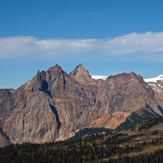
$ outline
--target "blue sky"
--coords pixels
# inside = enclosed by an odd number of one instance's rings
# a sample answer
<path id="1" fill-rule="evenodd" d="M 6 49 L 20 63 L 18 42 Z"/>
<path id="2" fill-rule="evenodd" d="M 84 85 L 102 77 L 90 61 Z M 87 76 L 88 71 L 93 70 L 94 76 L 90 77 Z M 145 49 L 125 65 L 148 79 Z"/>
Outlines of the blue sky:
<path id="1" fill-rule="evenodd" d="M 32 78 L 37 72 L 37 70 L 46 70 L 50 67 L 58 64 L 67 72 L 73 70 L 78 64 L 82 63 L 89 71 L 91 75 L 112 75 L 124 72 L 129 72 L 133 71 L 143 76 L 144 78 L 153 77 L 163 73 L 163 1 L 161 0 L 138 0 L 136 1 L 126 0 L 62 0 L 58 1 L 54 0 L 0 0 L 0 72 L 1 76 L 0 81 L 0 88 L 17 88 Z"/>

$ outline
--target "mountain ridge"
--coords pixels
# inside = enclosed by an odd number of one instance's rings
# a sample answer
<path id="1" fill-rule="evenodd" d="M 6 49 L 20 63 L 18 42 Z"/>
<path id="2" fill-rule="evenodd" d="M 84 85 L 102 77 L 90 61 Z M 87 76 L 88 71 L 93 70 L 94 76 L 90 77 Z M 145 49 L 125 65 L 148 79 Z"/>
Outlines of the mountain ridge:
<path id="1" fill-rule="evenodd" d="M 128 117 L 135 112 L 139 111 L 137 115 L 141 117 L 139 121 L 132 124 L 139 123 L 148 117 L 147 115 L 162 116 L 163 110 L 160 101 L 155 100 L 155 93 L 147 83 L 145 83 L 142 77 L 132 72 L 130 73 L 124 73 L 108 77 L 105 81 L 93 79 L 85 68 L 80 63 L 72 72 L 68 74 L 58 65 L 51 67 L 45 71 L 38 71 L 34 77 L 16 90 L 0 90 L 0 109 L 1 113 L 0 118 L 0 126 L 4 132 L 9 138 L 12 143 L 21 143 L 25 142 L 38 143 L 50 142 L 68 139 L 74 135 L 79 130 L 88 127 L 88 128 L 95 127 L 103 127 L 111 129 L 115 129 L 127 120 Z M 145 109 L 145 112 L 140 110 Z M 136 121 L 134 118 L 132 121 Z"/>

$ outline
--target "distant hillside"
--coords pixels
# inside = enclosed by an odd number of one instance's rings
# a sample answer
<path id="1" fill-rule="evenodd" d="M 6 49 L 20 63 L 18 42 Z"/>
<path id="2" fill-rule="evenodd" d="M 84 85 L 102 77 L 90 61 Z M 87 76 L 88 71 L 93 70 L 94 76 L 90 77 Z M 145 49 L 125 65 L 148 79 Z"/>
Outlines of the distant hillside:
<path id="1" fill-rule="evenodd" d="M 158 118 L 152 117 L 142 123 L 131 128 L 125 129 L 118 132 L 94 134 L 94 135 L 83 138 L 76 141 L 68 141 L 52 143 L 38 144 L 31 144 L 27 143 L 19 145 L 10 145 L 4 148 L 0 148 L 0 162 L 35 162 L 70 162 L 74 163 L 81 162 L 100 162 L 119 163 L 123 163 L 130 162 L 134 163 L 141 162 L 139 163 L 150 162 L 163 162 L 163 127 L 158 127 L 163 125 L 163 117 Z"/>
<path id="2" fill-rule="evenodd" d="M 104 128 L 85 128 L 83 129 L 78 132 L 71 138 L 66 141 L 76 141 L 76 140 L 91 136 L 92 135 L 104 133 L 110 133 L 114 130 L 112 130 Z"/>

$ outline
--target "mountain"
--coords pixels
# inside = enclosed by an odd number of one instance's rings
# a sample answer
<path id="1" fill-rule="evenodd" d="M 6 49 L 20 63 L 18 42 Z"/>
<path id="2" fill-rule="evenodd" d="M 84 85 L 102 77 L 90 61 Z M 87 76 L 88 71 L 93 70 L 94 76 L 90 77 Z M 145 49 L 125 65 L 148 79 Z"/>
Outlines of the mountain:
<path id="1" fill-rule="evenodd" d="M 52 142 L 67 139 L 75 135 L 76 132 L 85 128 L 95 128 L 104 127 L 110 129 L 123 128 L 139 123 L 150 116 L 162 116 L 163 113 L 161 96 L 156 98 L 155 93 L 148 84 L 144 81 L 142 77 L 132 72 L 130 73 L 124 73 L 109 77 L 105 80 L 97 79 L 93 79 L 85 68 L 80 63 L 72 72 L 68 74 L 58 65 L 51 67 L 46 71 L 38 71 L 34 77 L 16 90 L 8 89 L 0 89 L 0 127 L 6 136 L 9 143 L 22 143 L 26 142 L 37 143 Z"/>
<path id="2" fill-rule="evenodd" d="M 130 115 L 139 111 L 139 114 L 140 118 L 143 114 L 145 108 L 146 114 L 150 114 L 155 116 L 159 115 L 163 115 L 161 114 L 162 109 L 159 109 L 159 105 L 157 101 L 155 100 L 153 91 L 148 84 L 145 83 L 142 77 L 132 72 L 133 73 L 126 73 L 120 74 L 113 76 L 108 77 L 103 88 L 102 87 L 97 95 L 96 102 L 96 103 L 94 107 L 95 114 L 94 119 L 91 124 L 90 126 L 93 127 L 104 127 L 112 129 L 114 129 L 120 125 L 122 123 L 126 121 L 126 117 L 130 116 Z M 145 119 L 144 115 L 142 118 Z"/>

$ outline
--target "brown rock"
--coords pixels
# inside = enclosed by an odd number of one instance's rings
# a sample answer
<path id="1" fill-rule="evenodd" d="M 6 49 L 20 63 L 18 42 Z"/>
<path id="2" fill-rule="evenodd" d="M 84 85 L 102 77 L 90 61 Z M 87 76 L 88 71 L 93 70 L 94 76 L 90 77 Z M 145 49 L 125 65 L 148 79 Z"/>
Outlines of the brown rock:
<path id="1" fill-rule="evenodd" d="M 4 147 L 10 144 L 11 143 L 9 138 L 8 137 L 0 127 L 0 147 Z"/>

